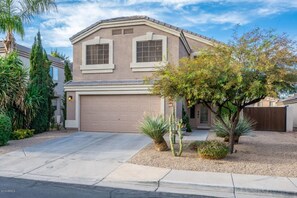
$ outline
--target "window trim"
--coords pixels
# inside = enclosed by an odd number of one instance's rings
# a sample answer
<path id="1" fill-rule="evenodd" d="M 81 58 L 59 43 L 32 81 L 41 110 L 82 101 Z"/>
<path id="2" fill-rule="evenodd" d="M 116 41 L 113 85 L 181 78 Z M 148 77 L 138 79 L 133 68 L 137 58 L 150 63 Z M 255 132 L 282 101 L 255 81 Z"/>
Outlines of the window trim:
<path id="1" fill-rule="evenodd" d="M 130 64 L 130 68 L 131 68 L 133 72 L 146 72 L 155 71 L 164 66 L 168 63 L 167 60 L 167 36 L 161 35 L 157 35 L 151 32 L 147 32 L 146 34 L 142 36 L 134 37 L 132 41 L 132 61 Z M 150 41 L 152 40 L 162 40 L 162 61 L 158 62 L 137 62 L 137 42 L 140 41 Z"/>
<path id="2" fill-rule="evenodd" d="M 51 65 L 50 68 L 50 75 L 53 81 L 59 81 L 59 71 L 57 67 Z M 55 72 L 56 70 L 56 74 Z"/>
<path id="3" fill-rule="evenodd" d="M 93 39 L 83 42 L 82 43 L 82 65 L 80 66 L 80 70 L 81 70 L 83 74 L 92 73 L 112 73 L 115 68 L 115 66 L 113 60 L 113 40 L 109 39 L 104 39 L 98 36 Z M 86 62 L 86 51 L 87 45 L 95 45 L 98 44 L 109 44 L 109 64 L 97 64 L 87 65 Z"/>

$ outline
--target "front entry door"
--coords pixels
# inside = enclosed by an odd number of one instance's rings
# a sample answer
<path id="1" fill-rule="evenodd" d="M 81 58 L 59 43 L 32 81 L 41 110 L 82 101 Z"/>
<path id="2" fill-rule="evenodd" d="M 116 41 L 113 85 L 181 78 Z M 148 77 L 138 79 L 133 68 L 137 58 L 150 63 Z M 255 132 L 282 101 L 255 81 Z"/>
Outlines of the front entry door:
<path id="1" fill-rule="evenodd" d="M 198 126 L 197 126 L 198 128 L 205 127 L 210 127 L 210 114 L 209 109 L 205 106 L 201 104 L 199 106 L 198 104 L 197 113 L 197 122 Z"/>

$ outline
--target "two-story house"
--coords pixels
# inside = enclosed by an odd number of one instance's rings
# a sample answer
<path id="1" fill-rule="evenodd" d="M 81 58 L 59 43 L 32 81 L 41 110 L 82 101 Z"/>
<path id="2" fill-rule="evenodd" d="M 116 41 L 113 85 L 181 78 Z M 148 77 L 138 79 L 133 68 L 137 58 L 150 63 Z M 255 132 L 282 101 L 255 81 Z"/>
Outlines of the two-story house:
<path id="1" fill-rule="evenodd" d="M 66 128 L 74 128 L 83 131 L 139 132 L 139 123 L 143 118 L 143 114 L 170 114 L 168 101 L 163 98 L 150 94 L 151 85 L 144 83 L 145 77 L 151 76 L 153 72 L 164 66 L 169 62 L 177 65 L 180 58 L 195 56 L 200 48 L 213 45 L 213 40 L 200 35 L 159 21 L 145 16 L 134 16 L 109 19 L 100 21 L 79 32 L 70 38 L 73 45 L 73 81 L 66 83 L 64 88 L 67 93 L 67 113 Z M 189 110 L 190 116 L 190 120 L 192 127 L 208 127 L 211 123 L 211 114 L 204 106 L 196 105 Z M 177 116 L 181 118 L 182 106 L 182 102 L 176 102 Z"/>
<path id="2" fill-rule="evenodd" d="M 48 55 L 49 60 L 51 61 L 50 74 L 52 76 L 53 82 L 57 84 L 54 90 L 55 97 L 52 101 L 53 106 L 55 109 L 55 121 L 62 122 L 63 116 L 62 105 L 63 107 L 62 99 L 64 96 L 64 78 L 65 80 L 64 73 L 64 64 L 62 59 L 57 58 L 50 55 Z M 30 65 L 30 57 L 31 49 L 21 45 L 17 44 L 16 45 L 15 50 L 18 52 L 20 60 L 23 62 L 24 67 L 28 69 L 29 71 Z M 0 42 L 0 55 L 5 53 L 3 44 L 4 43 Z"/>

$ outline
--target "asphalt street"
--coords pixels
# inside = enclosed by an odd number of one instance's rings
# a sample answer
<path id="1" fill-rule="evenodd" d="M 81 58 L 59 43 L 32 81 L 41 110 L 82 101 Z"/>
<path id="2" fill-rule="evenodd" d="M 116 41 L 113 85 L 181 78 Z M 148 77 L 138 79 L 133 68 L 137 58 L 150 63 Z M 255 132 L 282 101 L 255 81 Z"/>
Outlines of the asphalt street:
<path id="1" fill-rule="evenodd" d="M 0 177 L 0 198 L 171 198 L 169 197 L 178 198 L 201 198 L 206 196 L 176 194 L 172 193 L 154 192 L 141 191 L 125 189 L 114 188 L 95 186 L 82 185 L 51 182 L 22 179 Z"/>

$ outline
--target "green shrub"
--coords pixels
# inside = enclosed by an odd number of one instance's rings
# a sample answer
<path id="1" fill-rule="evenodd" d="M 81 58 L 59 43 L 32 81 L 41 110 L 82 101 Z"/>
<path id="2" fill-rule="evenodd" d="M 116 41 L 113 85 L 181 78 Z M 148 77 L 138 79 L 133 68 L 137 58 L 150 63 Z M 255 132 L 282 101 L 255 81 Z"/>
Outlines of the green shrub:
<path id="1" fill-rule="evenodd" d="M 257 123 L 249 118 L 241 117 L 235 129 L 235 136 L 239 137 L 250 133 L 253 131 L 253 126 Z M 220 137 L 224 138 L 229 137 L 229 132 L 227 128 L 223 125 L 221 121 L 217 120 L 216 120 L 214 124 L 214 130 L 217 136 Z M 228 125 L 226 126 L 231 127 L 231 124 L 229 119 L 227 118 L 229 117 L 224 117 L 224 122 Z"/>
<path id="2" fill-rule="evenodd" d="M 33 136 L 34 134 L 34 129 L 30 130 L 31 129 L 19 129 L 13 132 L 11 137 L 13 138 L 11 139 L 18 140 L 28 138 Z"/>
<path id="3" fill-rule="evenodd" d="M 146 135 L 152 139 L 155 145 L 155 149 L 159 151 L 163 151 L 168 149 L 168 147 L 165 141 L 163 136 L 167 133 L 169 126 L 168 122 L 162 116 L 158 115 L 160 116 L 145 116 L 143 122 L 141 123 L 140 130 Z"/>
<path id="4" fill-rule="evenodd" d="M 11 119 L 7 116 L 3 114 L 0 114 L 0 146 L 6 145 L 10 138 L 11 133 L 12 129 L 12 126 Z"/>
<path id="5" fill-rule="evenodd" d="M 191 142 L 188 147 L 190 150 L 197 151 L 198 147 L 202 145 L 203 145 L 204 141 L 193 141 L 195 142 Z"/>
<path id="6" fill-rule="evenodd" d="M 201 158 L 210 159 L 222 159 L 226 157 L 228 153 L 228 147 L 225 143 L 213 140 L 209 141 L 206 141 L 201 144 L 198 148 L 198 153 Z"/>
<path id="7" fill-rule="evenodd" d="M 187 111 L 186 113 L 184 106 L 182 109 L 182 122 L 186 129 L 186 132 L 192 132 L 192 131 L 189 121 L 189 116 L 187 115 Z"/>

